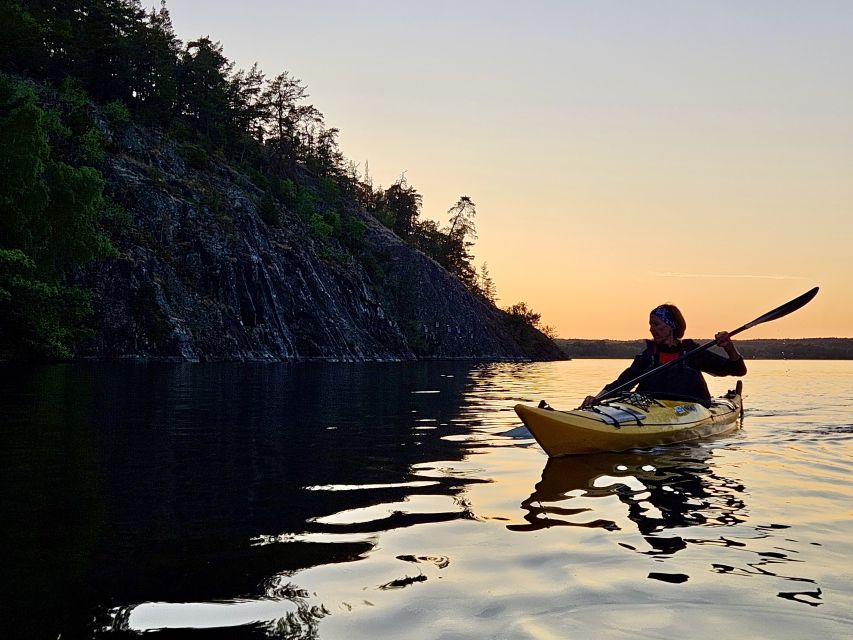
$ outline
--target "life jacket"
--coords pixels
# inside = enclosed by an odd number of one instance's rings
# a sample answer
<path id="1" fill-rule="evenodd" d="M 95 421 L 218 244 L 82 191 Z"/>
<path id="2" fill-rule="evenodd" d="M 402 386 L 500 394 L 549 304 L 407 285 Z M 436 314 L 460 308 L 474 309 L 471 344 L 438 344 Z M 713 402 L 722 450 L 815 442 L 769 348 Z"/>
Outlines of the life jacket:
<path id="1" fill-rule="evenodd" d="M 704 403 L 709 402 L 711 397 L 706 383 L 700 371 L 691 367 L 689 361 L 683 361 L 677 365 L 659 373 L 651 376 L 639 383 L 637 390 L 644 393 L 674 394 L 693 397 Z M 651 341 L 647 341 L 647 348 L 644 353 L 647 360 L 647 369 L 651 369 L 657 366 L 674 360 L 695 347 L 694 342 L 680 343 L 676 352 L 662 351 Z"/>
<path id="2" fill-rule="evenodd" d="M 656 364 L 661 365 L 675 360 L 682 355 L 684 352 L 679 343 L 679 349 L 676 351 L 664 351 L 658 349 L 657 345 L 653 345 L 653 352 Z"/>

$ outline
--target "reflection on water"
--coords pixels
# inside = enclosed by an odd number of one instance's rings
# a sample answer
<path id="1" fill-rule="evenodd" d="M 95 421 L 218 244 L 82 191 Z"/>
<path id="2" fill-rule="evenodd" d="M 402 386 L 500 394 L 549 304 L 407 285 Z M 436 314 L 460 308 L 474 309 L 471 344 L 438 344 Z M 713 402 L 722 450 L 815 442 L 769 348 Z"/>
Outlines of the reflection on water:
<path id="1" fill-rule="evenodd" d="M 796 572 L 797 552 L 789 550 L 750 551 L 750 541 L 766 539 L 787 528 L 783 525 L 758 526 L 745 542 L 738 532 L 736 539 L 718 531 L 720 527 L 736 527 L 749 519 L 745 487 L 738 479 L 722 477 L 710 463 L 714 450 L 698 446 L 644 452 L 610 453 L 549 459 L 532 494 L 521 503 L 527 524 L 507 525 L 508 529 L 515 531 L 534 531 L 544 528 L 564 526 L 595 528 L 618 532 L 620 525 L 615 521 L 596 517 L 595 500 L 614 495 L 627 508 L 627 517 L 641 535 L 648 548 L 641 548 L 622 542 L 620 546 L 636 553 L 667 557 L 694 545 L 718 545 L 754 554 L 741 568 L 716 562 L 712 565 L 715 572 L 743 576 L 768 576 L 811 585 L 810 589 L 779 592 L 778 596 L 817 606 L 821 604 L 821 590 L 812 579 L 788 575 Z M 686 582 L 690 576 L 683 573 L 650 572 L 647 578 L 673 583 Z M 714 535 L 710 537 L 694 537 L 682 531 L 697 529 Z"/>
<path id="2" fill-rule="evenodd" d="M 595 629 L 605 637 L 633 637 L 641 610 L 646 632 L 655 637 L 710 637 L 719 619 L 701 611 L 706 601 L 753 636 L 799 637 L 804 630 L 830 635 L 850 626 L 853 591 L 846 563 L 852 555 L 849 500 L 851 396 L 843 381 L 828 399 L 815 392 L 786 400 L 777 391 L 785 372 L 770 371 L 762 388 L 761 365 L 751 366 L 744 431 L 716 442 L 651 451 L 546 459 L 516 418 L 512 405 L 547 398 L 554 406 L 569 406 L 613 376 L 620 362 L 537 363 L 533 364 L 441 363 L 354 365 L 86 365 L 0 369 L 0 412 L 6 445 L 1 451 L 3 537 L 8 553 L 2 594 L 10 637 L 134 636 L 159 629 L 170 636 L 311 638 L 562 637 Z M 689 621 L 661 614 L 661 605 L 692 608 Z M 820 393 L 826 393 L 838 371 L 827 367 Z"/>
<path id="3" fill-rule="evenodd" d="M 18 620 L 32 634 L 31 620 L 58 620 L 57 629 L 85 628 L 94 614 L 100 631 L 122 632 L 181 627 L 235 627 L 286 630 L 315 628 L 323 606 L 305 604 L 302 589 L 287 577 L 312 566 L 344 564 L 364 559 L 377 544 L 376 532 L 472 517 L 460 488 L 481 479 L 446 475 L 434 461 L 455 464 L 465 453 L 451 437 L 464 435 L 464 428 L 453 423 L 465 389 L 470 363 L 413 366 L 101 365 L 2 370 L 7 437 L 12 446 L 4 451 L 3 509 L 11 545 L 19 550 L 9 574 L 10 598 L 28 618 Z"/>
<path id="4" fill-rule="evenodd" d="M 739 482 L 721 478 L 710 469 L 707 463 L 712 454 L 710 450 L 693 448 L 651 453 L 600 454 L 549 459 L 533 494 L 521 504 L 527 511 L 528 526 L 514 529 L 534 529 L 559 525 L 603 527 L 612 530 L 619 528 L 617 523 L 609 521 L 579 522 L 573 517 L 591 511 L 591 506 L 571 509 L 572 499 L 615 495 L 626 504 L 628 516 L 655 550 L 671 553 L 684 546 L 679 538 L 666 538 L 667 530 L 699 524 L 712 524 L 728 525 L 743 522 L 745 507 L 742 497 L 744 488 Z"/>

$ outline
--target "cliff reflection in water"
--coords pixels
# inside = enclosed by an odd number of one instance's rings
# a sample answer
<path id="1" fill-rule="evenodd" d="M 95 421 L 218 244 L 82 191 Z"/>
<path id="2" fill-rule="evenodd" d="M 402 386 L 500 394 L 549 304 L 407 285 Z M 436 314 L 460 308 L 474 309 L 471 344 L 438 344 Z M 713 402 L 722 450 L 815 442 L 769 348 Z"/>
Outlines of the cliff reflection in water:
<path id="1" fill-rule="evenodd" d="M 472 363 L 444 363 L 324 365 L 190 365 L 96 364 L 1 371 L 8 447 L 4 456 L 4 522 L 19 524 L 10 529 L 12 599 L 23 634 L 34 620 L 45 621 L 44 636 L 83 636 L 93 617 L 100 632 L 144 631 L 162 628 L 243 627 L 291 632 L 299 625 L 312 630 L 323 609 L 309 604 L 291 576 L 310 567 L 361 561 L 375 548 L 379 531 L 473 517 L 460 494 L 474 478 L 447 477 L 434 469 L 436 461 L 461 461 L 465 445 L 444 436 L 466 433 L 455 421 L 467 387 Z"/>

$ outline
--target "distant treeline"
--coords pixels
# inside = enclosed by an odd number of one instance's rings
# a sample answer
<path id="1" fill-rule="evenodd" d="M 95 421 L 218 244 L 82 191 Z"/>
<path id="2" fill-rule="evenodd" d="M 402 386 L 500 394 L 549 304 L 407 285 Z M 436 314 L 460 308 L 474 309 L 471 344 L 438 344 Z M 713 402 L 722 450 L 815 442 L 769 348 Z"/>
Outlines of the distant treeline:
<path id="1" fill-rule="evenodd" d="M 806 339 L 768 339 L 736 340 L 737 347 L 746 359 L 815 359 L 838 360 L 853 359 L 853 338 L 808 338 Z M 644 340 L 625 341 L 609 340 L 559 339 L 554 340 L 570 358 L 605 358 L 630 359 L 644 348 Z M 708 340 L 699 340 L 700 345 Z"/>

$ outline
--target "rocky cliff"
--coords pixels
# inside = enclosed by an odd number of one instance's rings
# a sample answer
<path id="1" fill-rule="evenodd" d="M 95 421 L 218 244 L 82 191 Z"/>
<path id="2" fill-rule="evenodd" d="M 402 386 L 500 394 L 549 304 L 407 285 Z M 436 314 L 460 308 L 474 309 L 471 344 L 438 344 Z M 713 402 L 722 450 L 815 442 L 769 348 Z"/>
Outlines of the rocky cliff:
<path id="1" fill-rule="evenodd" d="M 126 223 L 110 225 L 110 235 L 119 257 L 92 265 L 80 274 L 80 282 L 94 290 L 96 337 L 78 346 L 78 358 L 143 358 L 196 361 L 229 360 L 285 361 L 319 359 L 342 360 L 390 360 L 424 358 L 558 359 L 564 356 L 554 343 L 530 327 L 519 327 L 504 313 L 464 287 L 460 281 L 351 203 L 347 212 L 367 225 L 360 252 L 351 251 L 334 240 L 317 236 L 300 215 L 276 201 L 278 224 L 267 224 L 259 205 L 265 194 L 245 176 L 212 157 L 188 162 L 175 144 L 160 134 L 133 126 L 117 133 L 100 123 L 110 148 L 102 168 L 110 197 L 127 211 Z"/>

